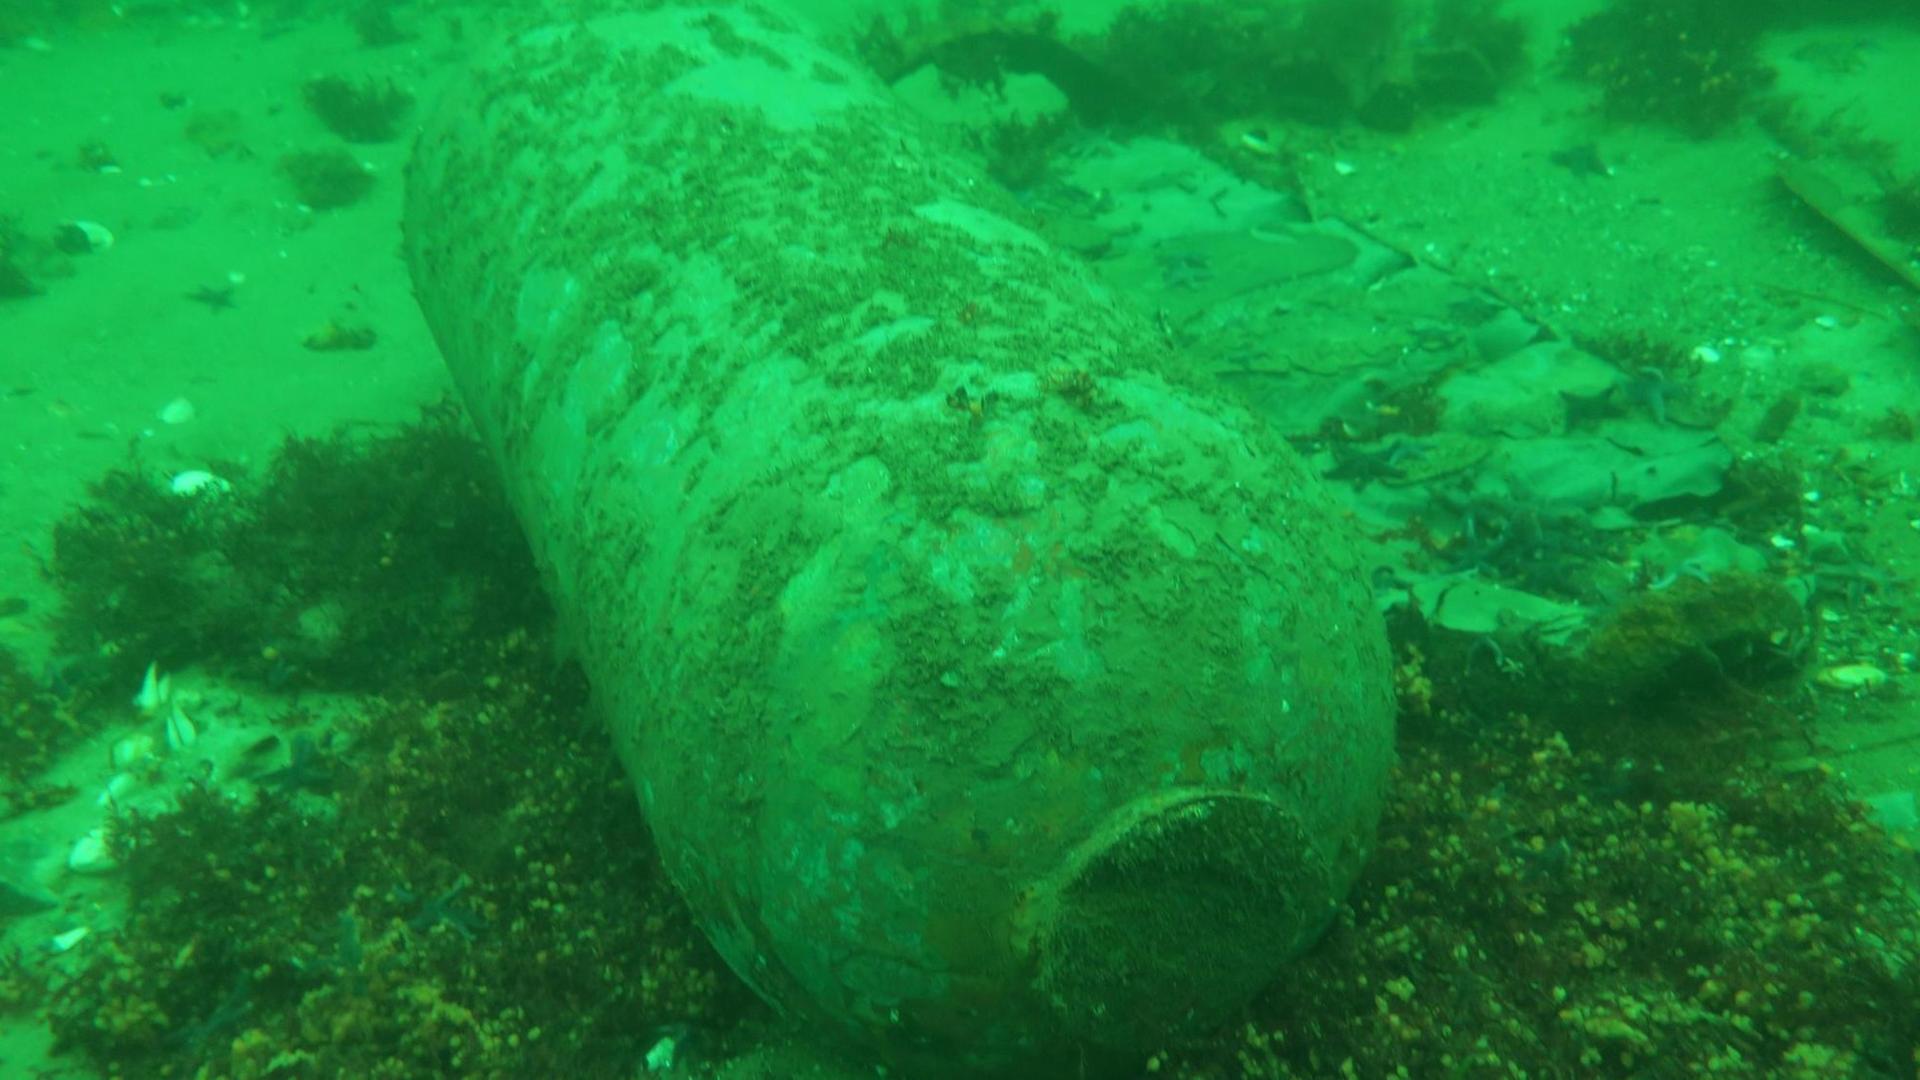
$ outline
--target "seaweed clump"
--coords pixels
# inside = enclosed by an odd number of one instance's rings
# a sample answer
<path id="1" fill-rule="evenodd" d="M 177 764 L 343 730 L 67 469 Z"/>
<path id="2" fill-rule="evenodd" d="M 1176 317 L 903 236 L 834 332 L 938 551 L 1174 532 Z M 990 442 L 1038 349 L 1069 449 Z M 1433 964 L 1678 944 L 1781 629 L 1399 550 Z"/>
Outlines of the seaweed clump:
<path id="1" fill-rule="evenodd" d="M 1525 28 L 1487 0 L 1442 0 L 1420 13 L 1398 0 L 1322 0 L 1307 4 L 1131 6 L 1121 13 L 1095 52 L 1103 64 L 1126 73 L 1157 118 L 1209 130 L 1229 120 L 1262 117 L 1328 125 L 1354 122 L 1384 130 L 1404 130 L 1425 117 L 1492 101 L 1507 81 L 1525 66 Z"/>
<path id="2" fill-rule="evenodd" d="M 586 711 L 583 681 L 547 669 L 542 640 L 529 637 L 489 658 L 490 689 L 452 703 L 404 699 L 377 706 L 348 723 L 331 800 L 319 800 L 291 785 L 267 785 L 246 801 L 206 785 L 185 788 L 176 812 L 122 818 L 110 837 L 132 898 L 124 924 L 89 946 L 84 964 L 61 982 L 46 1010 L 57 1042 L 109 1075 L 130 1076 L 628 1076 L 661 1026 L 721 1027 L 752 1003 L 702 939 L 659 866 L 630 786 Z"/>
<path id="3" fill-rule="evenodd" d="M 325 76 L 312 79 L 303 84 L 302 93 L 307 106 L 328 129 L 352 143 L 376 143 L 390 141 L 398 135 L 401 123 L 413 105 L 413 96 L 390 81 L 363 80 L 355 82 L 336 76 Z"/>
<path id="4" fill-rule="evenodd" d="M 1569 31 L 1568 66 L 1573 74 L 1600 87 L 1605 112 L 1614 119 L 1665 123 L 1697 136 L 1711 135 L 1739 117 L 1755 94 L 1773 84 L 1774 71 L 1761 60 L 1757 50 L 1767 21 L 1748 6 L 1717 0 L 1621 0 L 1577 24 Z"/>
<path id="5" fill-rule="evenodd" d="M 32 676 L 11 649 L 0 648 L 0 819 L 41 806 L 62 801 L 72 793 L 70 789 L 46 787 L 35 782 L 60 753 L 92 732 L 86 698 L 74 695 L 61 696 Z"/>
<path id="6" fill-rule="evenodd" d="M 1239 1036 L 1175 1046 L 1148 1063 L 1150 1073 L 1195 1079 L 1349 1076 L 1576 1075 L 1808 1077 L 1909 1075 L 1920 1049 L 1920 930 L 1898 850 L 1825 768 L 1788 773 L 1747 750 L 1755 740 L 1711 740 L 1689 726 L 1653 725 L 1635 757 L 1570 713 L 1556 725 L 1517 714 L 1498 719 L 1452 708 L 1454 686 L 1433 684 L 1417 651 L 1403 665 L 1401 759 L 1376 853 L 1334 927 L 1293 973 L 1252 1007 Z"/>
<path id="7" fill-rule="evenodd" d="M 79 661 L 82 681 L 131 686 L 150 660 L 168 669 L 197 664 L 280 687 L 389 692 L 447 683 L 505 636 L 546 625 L 548 610 L 535 568 L 485 454 L 451 408 L 435 407 L 415 424 L 375 435 L 343 429 L 325 437 L 290 437 L 258 478 L 232 469 L 233 490 L 176 495 L 135 469 L 116 470 L 94 486 L 89 503 L 55 525 L 51 574 L 63 600 L 55 622 L 56 646 Z"/>
<path id="8" fill-rule="evenodd" d="M 10 215 L 0 214 L 0 300 L 27 298 L 42 292 L 30 270 L 26 238 L 15 218 Z"/>
<path id="9" fill-rule="evenodd" d="M 1672 585 L 1637 593 L 1602 620 L 1569 666 L 1573 683 L 1583 689 L 1583 698 L 1601 706 L 1658 704 L 1668 710 L 1704 695 L 1751 692 L 1789 678 L 1801 669 L 1810 643 L 1808 623 L 1800 602 L 1779 580 L 1766 575 L 1728 571 L 1702 579 L 1675 570 Z"/>
<path id="10" fill-rule="evenodd" d="M 1022 20 L 983 17 L 966 5 L 947 5 L 938 20 L 908 18 L 903 30 L 878 20 L 860 43 L 861 53 L 884 79 L 893 80 L 927 62 L 966 82 L 994 86 L 1009 72 L 1041 74 L 1067 95 L 1079 120 L 1090 125 L 1130 127 L 1164 125 L 1208 133 L 1224 123 L 1256 117 L 1329 125 L 1352 122 L 1398 130 L 1429 116 L 1490 101 L 1525 66 L 1525 26 L 1502 12 L 1499 0 L 1440 0 L 1421 6 L 1394 0 L 1269 1 L 1245 5 L 1178 4 L 1128 5 L 1101 37 L 1064 40 L 1053 16 Z"/>
<path id="11" fill-rule="evenodd" d="M 315 210 L 337 209 L 359 202 L 372 191 L 375 175 L 351 153 L 337 149 L 288 153 L 280 159 L 280 169 L 292 185 L 301 204 Z"/>

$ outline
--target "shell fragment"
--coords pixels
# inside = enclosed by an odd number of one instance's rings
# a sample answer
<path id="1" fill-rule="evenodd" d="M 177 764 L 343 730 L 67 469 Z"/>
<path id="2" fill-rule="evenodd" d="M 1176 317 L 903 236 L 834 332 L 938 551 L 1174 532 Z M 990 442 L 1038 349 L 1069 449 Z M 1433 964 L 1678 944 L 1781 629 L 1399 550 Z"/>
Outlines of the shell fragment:
<path id="1" fill-rule="evenodd" d="M 1814 677 L 1815 682 L 1830 689 L 1856 691 L 1876 690 L 1890 681 L 1890 674 L 1871 663 L 1858 662 L 1829 666 L 1819 671 Z"/>

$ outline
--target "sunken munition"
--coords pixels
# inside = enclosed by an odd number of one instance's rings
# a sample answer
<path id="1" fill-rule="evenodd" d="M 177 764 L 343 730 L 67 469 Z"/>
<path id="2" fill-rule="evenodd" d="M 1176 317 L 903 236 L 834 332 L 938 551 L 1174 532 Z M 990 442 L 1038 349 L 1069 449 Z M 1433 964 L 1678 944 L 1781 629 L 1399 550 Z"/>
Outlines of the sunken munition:
<path id="1" fill-rule="evenodd" d="M 423 133 L 408 178 L 407 251 L 420 300 L 462 393 L 499 463 L 674 880 L 721 953 L 771 1003 L 877 1046 L 916 1076 L 1126 1062 L 1183 1024 L 1220 1020 L 1281 971 L 1326 925 L 1366 856 L 1381 807 L 1393 742 L 1390 657 L 1354 545 L 1330 502 L 1290 448 L 1212 390 L 1170 377 L 1165 339 L 1029 227 L 1016 204 L 862 71 L 762 5 L 717 4 L 608 17 L 521 33 L 456 83 Z"/>

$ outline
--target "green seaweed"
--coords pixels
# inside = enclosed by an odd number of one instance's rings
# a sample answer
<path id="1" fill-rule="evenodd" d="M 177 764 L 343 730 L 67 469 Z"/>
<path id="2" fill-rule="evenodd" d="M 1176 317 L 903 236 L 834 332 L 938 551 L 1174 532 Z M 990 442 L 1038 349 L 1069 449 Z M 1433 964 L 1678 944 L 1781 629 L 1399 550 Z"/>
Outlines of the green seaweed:
<path id="1" fill-rule="evenodd" d="M 533 564 L 484 453 L 454 410 L 435 406 L 418 423 L 387 431 L 341 429 L 327 436 L 288 438 L 264 472 L 252 477 L 235 464 L 214 467 L 234 483 L 233 491 L 175 495 L 137 468 L 115 470 L 93 486 L 89 502 L 56 524 L 50 569 L 63 602 L 54 619 L 56 644 L 77 663 L 76 676 L 93 685 L 133 686 L 149 661 L 171 669 L 195 664 L 277 686 L 369 691 L 456 685 L 464 664 L 523 627 L 544 627 L 549 613 Z"/>
<path id="2" fill-rule="evenodd" d="M 0 648 L 0 818 L 64 800 L 73 793 L 66 787 L 47 787 L 38 777 L 64 752 L 97 729 L 98 717 L 89 694 L 59 694 L 29 672 L 12 649 Z"/>
<path id="3" fill-rule="evenodd" d="M 308 107 L 330 131 L 351 142 L 374 143 L 390 141 L 399 134 L 400 124 L 412 107 L 414 96 L 390 81 L 366 79 L 356 82 L 335 76 L 325 76 L 308 80 L 302 87 L 303 98 Z"/>
<path id="4" fill-rule="evenodd" d="M 452 706 L 410 698 L 371 706 L 347 724 L 339 791 L 323 803 L 266 790 L 245 801 L 209 786 L 187 786 L 172 813 L 121 818 L 110 837 L 133 901 L 123 926 L 94 935 L 82 964 L 52 995 L 47 1015 L 59 1045 L 112 1076 L 331 1076 L 628 1076 L 661 1026 L 693 1024 L 720 1029 L 755 1011 L 745 989 L 725 975 L 659 868 L 632 790 L 586 710 L 579 678 L 553 672 L 543 642 L 527 638 L 471 672 L 493 686 Z"/>
<path id="5" fill-rule="evenodd" d="M 1606 115 L 1620 120 L 1662 122 L 1699 137 L 1713 134 L 1743 114 L 1756 93 L 1770 86 L 1776 74 L 1757 53 L 1767 19 L 1750 6 L 1725 0 L 1621 0 L 1575 25 L 1568 34 L 1567 64 L 1573 75 L 1599 86 Z"/>
<path id="6" fill-rule="evenodd" d="M 291 183 L 300 202 L 313 210 L 337 209 L 359 202 L 371 192 L 375 182 L 374 174 L 353 155 L 337 148 L 289 153 L 280 159 L 280 170 Z"/>

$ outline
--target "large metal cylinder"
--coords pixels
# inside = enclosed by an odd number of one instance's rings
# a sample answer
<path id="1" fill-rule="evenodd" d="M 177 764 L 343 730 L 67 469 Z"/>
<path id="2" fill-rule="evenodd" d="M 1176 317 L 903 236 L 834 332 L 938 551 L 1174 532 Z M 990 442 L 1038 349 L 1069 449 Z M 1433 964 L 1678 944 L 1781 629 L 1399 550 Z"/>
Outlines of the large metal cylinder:
<path id="1" fill-rule="evenodd" d="M 1117 1060 L 1235 1009 L 1321 931 L 1367 855 L 1392 754 L 1390 660 L 1362 571 L 1338 513 L 1289 447 L 1211 391 L 1164 377 L 1168 347 L 1153 327 L 1027 227 L 1017 206 L 855 66 L 760 4 L 662 7 L 520 34 L 459 82 L 423 132 L 408 181 L 407 250 L 420 300 L 460 388 L 501 467 L 672 876 L 722 955 L 769 1001 L 878 1046 L 917 1075 Z"/>

